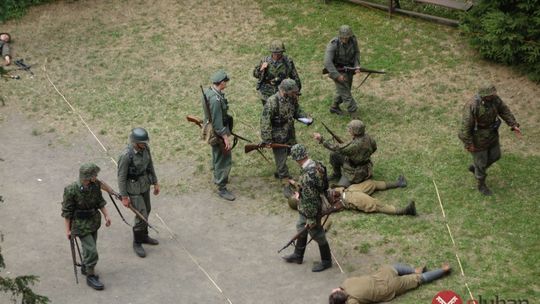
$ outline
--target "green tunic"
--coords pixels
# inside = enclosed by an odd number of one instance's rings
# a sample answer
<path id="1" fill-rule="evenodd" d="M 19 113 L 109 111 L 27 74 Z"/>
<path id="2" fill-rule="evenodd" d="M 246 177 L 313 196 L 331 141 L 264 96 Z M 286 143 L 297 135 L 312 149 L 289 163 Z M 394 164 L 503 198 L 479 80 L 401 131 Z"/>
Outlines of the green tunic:
<path id="1" fill-rule="evenodd" d="M 352 36 L 346 44 L 342 43 L 338 37 L 333 38 L 328 44 L 326 48 L 324 60 L 324 67 L 328 70 L 330 78 L 337 79 L 341 73 L 336 68 L 349 67 L 356 67 L 360 65 L 360 54 L 357 40 L 355 36 Z"/>
<path id="2" fill-rule="evenodd" d="M 461 127 L 459 137 L 466 147 L 473 144 L 476 149 L 480 151 L 489 149 L 494 144 L 498 144 L 498 127 L 500 122 L 497 117 L 502 118 L 510 127 L 519 126 L 514 116 L 503 100 L 496 95 L 494 100 L 489 101 L 481 99 L 477 94 L 474 98 L 467 102 L 463 109 L 463 113 Z"/>
<path id="3" fill-rule="evenodd" d="M 11 56 L 10 51 L 10 47 L 9 43 L 0 40 L 0 51 L 2 59 L 3 59 L 7 56 Z"/>
<path id="4" fill-rule="evenodd" d="M 253 76 L 258 79 L 262 78 L 260 73 L 264 73 L 264 77 L 258 90 L 263 101 L 263 104 L 267 102 L 268 98 L 272 95 L 278 92 L 278 87 L 282 80 L 289 78 L 295 80 L 296 83 L 299 89 L 301 89 L 301 82 L 295 66 L 293 60 L 285 55 L 283 57 L 276 61 L 270 56 L 265 57 L 253 70 Z M 265 62 L 269 63 L 267 67 L 264 71 L 260 70 L 261 65 Z"/>
<path id="5" fill-rule="evenodd" d="M 102 195 L 99 182 L 92 183 L 85 189 L 80 182 L 75 182 L 64 188 L 64 192 L 62 206 L 62 217 L 73 220 L 71 227 L 72 234 L 76 236 L 82 237 L 95 232 L 100 228 L 101 222 L 101 213 L 97 210 L 104 207 L 107 204 Z M 82 218 L 79 214 L 83 214 L 85 218 Z"/>

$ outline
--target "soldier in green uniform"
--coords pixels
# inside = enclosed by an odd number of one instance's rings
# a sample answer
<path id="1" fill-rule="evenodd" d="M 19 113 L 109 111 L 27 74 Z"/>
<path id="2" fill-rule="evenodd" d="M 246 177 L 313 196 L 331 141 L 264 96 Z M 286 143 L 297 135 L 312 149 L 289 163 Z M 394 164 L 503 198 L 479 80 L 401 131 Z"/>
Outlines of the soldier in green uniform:
<path id="1" fill-rule="evenodd" d="M 227 189 L 228 178 L 232 167 L 232 154 L 231 150 L 233 146 L 233 137 L 231 133 L 233 126 L 233 117 L 228 114 L 229 104 L 223 91 L 227 86 L 229 78 L 225 71 L 220 70 L 213 74 L 211 78 L 212 86 L 204 91 L 205 96 L 208 102 L 207 106 L 203 97 L 202 101 L 204 116 L 204 120 L 207 124 L 209 120 L 208 109 L 210 110 L 212 128 L 215 135 L 222 138 L 212 145 L 213 183 L 217 185 L 218 191 L 218 195 L 222 198 L 229 201 L 235 200 L 234 194 Z"/>
<path id="2" fill-rule="evenodd" d="M 359 184 L 353 184 L 347 188 L 340 187 L 328 190 L 327 195 L 330 204 L 339 209 L 342 208 L 359 211 L 367 213 L 382 213 L 392 215 L 409 215 L 413 216 L 417 215 L 415 202 L 411 200 L 405 207 L 401 208 L 390 205 L 384 204 L 371 196 L 376 191 L 382 191 L 397 188 L 402 188 L 407 186 L 407 182 L 404 176 L 399 176 L 396 182 L 388 182 L 369 179 Z M 291 198 L 287 198 L 290 207 L 297 210 L 297 201 Z M 342 204 L 340 206 L 335 204 Z"/>
<path id="3" fill-rule="evenodd" d="M 319 272 L 332 267 L 332 259 L 330 247 L 326 238 L 325 231 L 321 224 L 322 196 L 324 195 L 328 185 L 327 183 L 326 170 L 322 164 L 309 158 L 306 148 L 300 144 L 296 144 L 291 149 L 291 157 L 302 167 L 302 174 L 299 180 L 300 189 L 295 194 L 296 199 L 299 200 L 298 207 L 299 217 L 296 226 L 298 232 L 307 226 L 310 235 L 318 244 L 321 258 L 321 262 L 314 265 L 312 269 L 313 272 Z M 294 253 L 283 257 L 286 262 L 301 264 L 303 261 L 305 249 L 306 249 L 308 232 L 306 232 L 297 239 Z"/>
<path id="4" fill-rule="evenodd" d="M 337 144 L 330 140 L 325 140 L 320 133 L 314 133 L 313 138 L 327 148 L 333 152 L 330 155 L 330 163 L 333 168 L 333 174 L 331 178 L 338 180 L 338 186 L 347 187 L 353 184 L 358 184 L 370 178 L 373 172 L 373 165 L 369 157 L 377 150 L 376 141 L 369 136 L 365 131 L 365 126 L 361 120 L 352 120 L 347 126 L 348 131 L 352 138 L 349 142 L 341 144 Z"/>
<path id="5" fill-rule="evenodd" d="M 81 272 L 87 277 L 87 284 L 91 287 L 97 290 L 101 290 L 105 287 L 99 280 L 94 269 L 98 261 L 97 242 L 98 230 L 101 225 L 101 215 L 99 209 L 105 218 L 105 224 L 108 228 L 112 224 L 106 207 L 106 203 L 102 196 L 101 189 L 105 189 L 105 185 L 96 178 L 100 169 L 98 166 L 92 163 L 85 163 L 80 167 L 79 174 L 79 181 L 73 183 L 66 187 L 65 186 L 62 205 L 62 216 L 65 220 L 66 234 L 69 240 L 72 237 L 79 237 L 83 250 L 82 256 L 83 256 Z M 109 189 L 111 194 L 115 193 Z"/>
<path id="6" fill-rule="evenodd" d="M 336 89 L 332 106 L 330 108 L 330 112 L 335 114 L 342 115 L 343 113 L 340 107 L 341 102 L 347 104 L 347 112 L 354 113 L 357 109 L 357 104 L 351 93 L 353 78 L 354 74 L 360 73 L 359 67 L 360 65 L 360 54 L 357 40 L 350 27 L 346 25 L 342 25 L 339 29 L 338 33 L 338 37 L 334 37 L 327 45 L 324 60 L 324 66 L 328 72 L 330 78 L 334 81 Z M 354 69 L 344 70 L 345 67 Z"/>
<path id="7" fill-rule="evenodd" d="M 150 151 L 148 144 L 149 140 L 148 132 L 143 128 L 133 128 L 129 137 L 129 143 L 119 156 L 118 165 L 118 185 L 123 205 L 127 207 L 130 205 L 142 214 L 147 221 L 151 210 L 150 191 L 151 184 L 154 187 L 153 194 L 158 195 L 160 190 Z M 159 241 L 148 236 L 148 224 L 137 216 L 135 216 L 133 228 L 133 248 L 136 254 L 140 257 L 146 257 L 146 252 L 141 244 L 158 245 Z"/>
<path id="8" fill-rule="evenodd" d="M 302 109 L 298 102 L 298 94 L 299 88 L 294 80 L 287 78 L 280 83 L 278 92 L 270 97 L 264 107 L 260 122 L 261 128 L 261 138 L 264 143 L 275 143 L 292 145 L 296 144 L 295 128 L 294 123 L 295 119 L 309 126 L 313 121 Z M 286 179 L 290 178 L 288 168 L 286 163 L 289 150 L 288 148 L 272 148 L 276 165 L 275 177 L 281 179 Z"/>
<path id="9" fill-rule="evenodd" d="M 478 190 L 484 195 L 492 195 L 492 191 L 487 186 L 485 182 L 488 168 L 501 157 L 498 129 L 501 123 L 500 117 L 508 124 L 518 137 L 521 136 L 520 126 L 516 121 L 515 117 L 507 106 L 497 94 L 496 88 L 492 84 L 488 84 L 481 87 L 477 94 L 464 105 L 461 127 L 459 137 L 464 144 L 466 150 L 472 154 L 474 164 L 470 165 L 468 169 L 474 174 L 478 182 Z"/>
<path id="10" fill-rule="evenodd" d="M 301 82 L 292 58 L 284 55 L 285 49 L 283 42 L 279 40 L 273 40 L 268 48 L 272 55 L 263 58 L 253 71 L 253 76 L 258 79 L 257 90 L 259 93 L 263 106 L 267 103 L 268 98 L 278 92 L 278 86 L 285 78 L 289 78 L 295 81 L 299 91 L 301 90 Z"/>
<path id="11" fill-rule="evenodd" d="M 4 62 L 6 66 L 11 64 L 11 60 L 10 45 L 11 37 L 9 33 L 0 33 L 0 52 L 1 56 L 4 60 Z"/>
<path id="12" fill-rule="evenodd" d="M 443 264 L 440 269 L 426 272 L 424 267 L 414 268 L 404 264 L 397 264 L 392 266 L 388 265 L 381 268 L 373 274 L 350 278 L 346 279 L 340 287 L 333 289 L 329 297 L 329 304 L 366 304 L 387 302 L 408 291 L 416 288 L 420 285 L 432 282 L 451 272 L 451 267 L 447 264 Z"/>

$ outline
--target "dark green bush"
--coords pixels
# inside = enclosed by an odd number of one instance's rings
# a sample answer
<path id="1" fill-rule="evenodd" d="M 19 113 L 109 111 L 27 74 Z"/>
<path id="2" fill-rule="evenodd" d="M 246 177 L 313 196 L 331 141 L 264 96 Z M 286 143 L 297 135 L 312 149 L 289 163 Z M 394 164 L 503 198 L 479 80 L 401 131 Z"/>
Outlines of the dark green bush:
<path id="1" fill-rule="evenodd" d="M 540 0 L 480 0 L 464 18 L 461 29 L 469 35 L 471 45 L 478 50 L 484 58 L 505 64 L 514 66 L 524 72 L 534 81 L 540 82 Z"/>
<path id="2" fill-rule="evenodd" d="M 0 22 L 4 22 L 9 19 L 22 17 L 30 6 L 50 2 L 55 0 L 0 0 Z"/>

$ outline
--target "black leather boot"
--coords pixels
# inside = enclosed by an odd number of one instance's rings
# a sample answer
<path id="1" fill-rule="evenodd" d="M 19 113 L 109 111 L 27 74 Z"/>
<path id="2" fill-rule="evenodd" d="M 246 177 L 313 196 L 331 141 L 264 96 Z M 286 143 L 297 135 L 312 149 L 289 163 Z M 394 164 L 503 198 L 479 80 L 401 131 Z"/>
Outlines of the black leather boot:
<path id="1" fill-rule="evenodd" d="M 330 248 L 328 243 L 324 244 L 326 245 L 319 246 L 320 253 L 321 257 L 321 262 L 314 265 L 312 269 L 312 272 L 320 272 L 328 268 L 332 268 L 332 260 Z"/>
<path id="2" fill-rule="evenodd" d="M 133 247 L 134 251 L 139 257 L 144 258 L 146 255 L 145 251 L 142 245 L 144 238 L 144 236 L 143 231 L 133 231 L 134 238 L 133 243 Z"/>
<path id="3" fill-rule="evenodd" d="M 87 285 L 89 286 L 96 290 L 102 290 L 104 289 L 104 285 L 100 282 L 98 277 L 94 275 L 89 275 L 86 277 Z"/>
<path id="4" fill-rule="evenodd" d="M 492 192 L 487 186 L 485 182 L 485 178 L 481 179 L 478 179 L 478 191 L 484 195 L 486 196 L 490 196 L 493 194 Z"/>
<path id="5" fill-rule="evenodd" d="M 392 183 L 387 182 L 386 185 L 386 189 L 402 188 L 407 186 L 407 181 L 403 175 L 400 175 L 397 180 L 396 182 L 390 182 Z"/>
<path id="6" fill-rule="evenodd" d="M 154 245 L 158 245 L 159 243 L 159 241 L 153 238 L 149 237 L 148 232 L 148 227 L 146 227 L 144 231 L 144 237 L 142 239 L 142 243 L 145 244 Z"/>
<path id="7" fill-rule="evenodd" d="M 414 200 L 410 200 L 408 204 L 408 205 L 403 208 L 399 208 L 396 213 L 398 215 L 405 215 L 416 216 L 417 214 L 417 213 Z"/>
<path id="8" fill-rule="evenodd" d="M 306 236 L 302 236 L 297 239 L 295 249 L 293 254 L 281 257 L 288 263 L 293 263 L 302 264 L 306 247 L 307 241 L 307 234 L 304 235 Z"/>

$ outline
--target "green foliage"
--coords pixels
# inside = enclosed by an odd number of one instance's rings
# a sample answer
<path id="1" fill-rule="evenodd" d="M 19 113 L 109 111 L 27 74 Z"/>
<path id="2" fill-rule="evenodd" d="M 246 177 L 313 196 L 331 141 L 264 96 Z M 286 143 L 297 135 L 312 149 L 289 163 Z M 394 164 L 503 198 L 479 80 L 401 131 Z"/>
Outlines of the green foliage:
<path id="1" fill-rule="evenodd" d="M 497 62 L 515 66 L 523 70 L 534 81 L 540 81 L 540 0 L 515 1 L 511 0 L 481 0 L 464 19 L 461 27 L 463 31 L 469 35 L 471 45 L 477 49 L 483 57 Z"/>
<path id="2" fill-rule="evenodd" d="M 25 15 L 26 11 L 27 11 L 28 7 L 53 1 L 54 0 L 2 0 L 0 3 L 0 22 L 4 22 L 10 19 L 15 18 L 19 18 Z"/>

